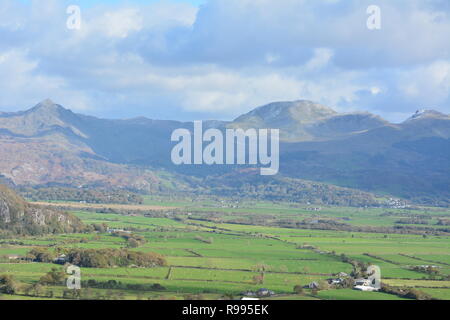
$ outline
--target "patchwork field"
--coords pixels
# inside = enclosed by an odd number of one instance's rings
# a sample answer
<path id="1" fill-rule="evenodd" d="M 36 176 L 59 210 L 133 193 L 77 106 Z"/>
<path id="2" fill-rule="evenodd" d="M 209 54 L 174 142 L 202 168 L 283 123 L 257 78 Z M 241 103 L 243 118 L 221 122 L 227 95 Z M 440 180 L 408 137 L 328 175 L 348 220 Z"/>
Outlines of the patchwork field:
<path id="1" fill-rule="evenodd" d="M 17 239 L 0 239 L 0 275 L 12 275 L 24 288 L 37 283 L 41 277 L 54 268 L 63 270 L 63 266 L 52 263 L 32 262 L 24 258 L 34 248 L 57 250 L 74 248 L 95 249 L 109 248 L 116 249 L 127 248 L 132 251 L 159 253 L 165 257 L 168 265 L 154 268 L 120 267 L 112 268 L 81 268 L 81 278 L 83 282 L 82 297 L 89 299 L 220 299 L 239 298 L 242 292 L 266 288 L 276 293 L 271 299 L 291 299 L 369 300 L 402 299 L 398 294 L 379 292 L 364 292 L 330 287 L 313 290 L 306 288 L 294 295 L 294 287 L 304 287 L 313 282 L 322 283 L 340 273 L 352 274 L 355 267 L 350 261 L 368 265 L 375 264 L 381 268 L 382 282 L 395 288 L 414 288 L 436 299 L 450 299 L 450 237 L 444 233 L 397 233 L 394 228 L 398 220 L 408 215 L 428 216 L 429 224 L 439 231 L 438 220 L 450 216 L 450 212 L 431 208 L 411 210 L 397 209 L 320 208 L 320 212 L 289 204 L 255 203 L 242 203 L 237 207 L 229 207 L 213 202 L 191 203 L 184 201 L 163 201 L 148 198 L 140 208 L 143 214 L 103 213 L 88 211 L 71 211 L 86 224 L 103 224 L 107 227 L 127 231 L 146 240 L 135 248 L 129 248 L 126 239 L 109 232 L 95 232 L 87 234 L 69 234 Z M 310 225 L 294 224 L 305 219 L 324 219 L 342 221 L 351 226 L 378 226 L 388 228 L 365 232 L 358 230 L 322 230 Z M 44 287 L 37 297 L 19 290 L 16 295 L 2 295 L 2 299 L 69 298 L 63 285 Z M 113 281 L 120 284 L 113 288 L 103 288 L 86 285 L 90 279 L 102 284 Z M 432 273 L 420 268 L 431 265 L 436 268 Z M 90 209 L 105 209 L 111 205 L 96 205 Z M 52 203 L 67 208 L 69 203 Z M 74 205 L 73 210 L 79 210 L 78 205 Z M 391 233 L 381 231 L 395 230 Z"/>

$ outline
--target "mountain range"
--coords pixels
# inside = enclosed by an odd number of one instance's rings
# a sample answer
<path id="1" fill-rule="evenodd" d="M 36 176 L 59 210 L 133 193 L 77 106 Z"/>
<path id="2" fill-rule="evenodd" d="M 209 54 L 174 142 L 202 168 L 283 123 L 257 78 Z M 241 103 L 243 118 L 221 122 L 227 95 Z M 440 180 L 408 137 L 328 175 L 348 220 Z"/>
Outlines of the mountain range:
<path id="1" fill-rule="evenodd" d="M 193 129 L 192 122 L 153 120 L 144 117 L 124 120 L 102 119 L 75 113 L 49 100 L 45 100 L 27 111 L 0 113 L 0 175 L 11 185 L 24 186 L 60 185 L 78 187 L 107 187 L 122 188 L 152 192 L 172 191 L 209 192 L 216 190 L 239 193 L 251 186 L 266 190 L 268 185 L 288 185 L 292 187 L 289 192 L 297 194 L 301 188 L 331 188 L 337 193 L 351 190 L 358 194 L 369 192 L 379 195 L 400 197 L 421 203 L 437 205 L 449 205 L 450 194 L 450 116 L 433 110 L 419 111 L 401 123 L 394 124 L 368 112 L 339 113 L 330 108 L 310 101 L 276 102 L 257 108 L 233 121 L 204 121 L 204 126 L 223 130 L 227 128 L 280 128 L 280 175 L 270 178 L 259 177 L 253 167 L 245 166 L 174 166 L 169 158 L 173 144 L 170 140 L 172 131 L 179 128 Z M 276 191 L 267 192 L 273 197 Z"/>

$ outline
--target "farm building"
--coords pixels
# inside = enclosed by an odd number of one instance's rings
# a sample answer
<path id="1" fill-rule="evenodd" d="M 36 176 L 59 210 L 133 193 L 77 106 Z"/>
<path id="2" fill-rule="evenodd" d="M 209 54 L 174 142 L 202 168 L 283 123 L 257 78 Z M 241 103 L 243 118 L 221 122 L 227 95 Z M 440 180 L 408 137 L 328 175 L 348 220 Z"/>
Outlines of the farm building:
<path id="1" fill-rule="evenodd" d="M 344 283 L 344 279 L 340 278 L 329 278 L 331 279 L 327 279 L 327 282 L 331 285 L 338 285 Z"/>
<path id="2" fill-rule="evenodd" d="M 256 293 L 256 295 L 260 297 L 264 297 L 271 296 L 275 294 L 275 292 L 264 288 L 259 289 Z"/>
<path id="3" fill-rule="evenodd" d="M 276 294 L 275 293 L 275 292 L 271 290 L 264 288 L 262 288 L 256 291 L 247 291 L 241 292 L 241 295 L 249 297 L 269 297 Z"/>
<path id="4" fill-rule="evenodd" d="M 54 263 L 58 264 L 62 264 L 62 265 L 66 263 L 67 262 L 67 258 L 65 254 L 63 254 L 54 259 Z"/>
<path id="5" fill-rule="evenodd" d="M 355 280 L 354 290 L 365 291 L 378 291 L 379 289 L 372 286 L 372 284 L 371 280 L 367 279 L 359 279 Z"/>
<path id="6" fill-rule="evenodd" d="M 310 284 L 306 286 L 306 288 L 313 289 L 317 289 L 319 288 L 319 284 L 316 282 L 311 282 Z"/>
<path id="7" fill-rule="evenodd" d="M 368 279 L 360 278 L 362 279 L 356 279 L 354 283 L 356 287 L 357 286 L 370 286 L 372 284 L 370 280 Z"/>

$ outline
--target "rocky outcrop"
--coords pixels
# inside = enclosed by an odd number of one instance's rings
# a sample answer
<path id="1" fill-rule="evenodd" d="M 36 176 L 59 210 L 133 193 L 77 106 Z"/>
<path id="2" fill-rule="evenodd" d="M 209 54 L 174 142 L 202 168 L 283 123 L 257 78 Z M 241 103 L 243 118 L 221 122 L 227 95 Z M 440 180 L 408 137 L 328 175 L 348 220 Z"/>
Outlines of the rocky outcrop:
<path id="1" fill-rule="evenodd" d="M 84 226 L 80 220 L 74 216 L 70 214 L 48 208 L 41 207 L 28 203 L 13 191 L 5 186 L 0 185 L 0 234 L 15 234 L 32 235 L 52 233 L 64 233 L 79 232 L 83 230 Z"/>

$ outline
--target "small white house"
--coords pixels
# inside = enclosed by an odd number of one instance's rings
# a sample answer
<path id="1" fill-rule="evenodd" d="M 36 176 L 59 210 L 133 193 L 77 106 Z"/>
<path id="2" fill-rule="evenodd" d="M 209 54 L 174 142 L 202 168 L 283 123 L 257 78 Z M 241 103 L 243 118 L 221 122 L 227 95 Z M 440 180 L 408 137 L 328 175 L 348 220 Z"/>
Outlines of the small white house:
<path id="1" fill-rule="evenodd" d="M 365 291 L 373 292 L 374 291 L 379 291 L 379 288 L 374 287 L 371 280 L 367 279 L 357 279 L 356 281 L 355 279 L 355 284 L 353 288 L 354 290 Z"/>
<path id="2" fill-rule="evenodd" d="M 364 291 L 371 292 L 379 291 L 380 290 L 376 288 L 371 286 L 354 286 L 354 290 Z"/>

